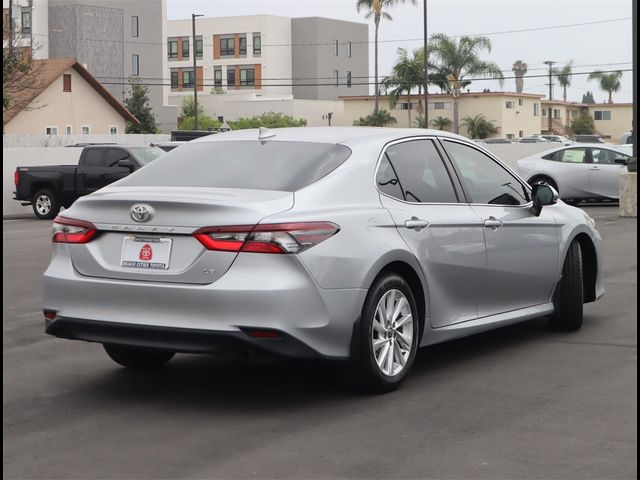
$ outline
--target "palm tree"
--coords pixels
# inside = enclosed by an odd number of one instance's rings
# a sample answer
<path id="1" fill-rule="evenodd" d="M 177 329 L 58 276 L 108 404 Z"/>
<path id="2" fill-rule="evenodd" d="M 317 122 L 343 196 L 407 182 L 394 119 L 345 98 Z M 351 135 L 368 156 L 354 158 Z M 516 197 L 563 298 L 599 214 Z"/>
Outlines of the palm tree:
<path id="1" fill-rule="evenodd" d="M 406 48 L 397 48 L 398 59 L 392 70 L 392 75 L 382 80 L 381 84 L 390 96 L 389 101 L 389 105 L 391 109 L 395 108 L 401 96 L 406 93 L 408 108 L 408 125 L 412 126 L 411 115 L 411 92 L 417 85 L 418 89 L 418 111 L 421 116 L 423 111 L 422 106 L 422 84 L 424 77 L 423 52 L 422 47 L 413 51 L 413 56 L 410 57 Z"/>
<path id="2" fill-rule="evenodd" d="M 392 20 L 392 18 L 385 10 L 393 7 L 401 3 L 408 1 L 413 5 L 417 5 L 417 0 L 357 0 L 356 6 L 358 13 L 362 10 L 368 10 L 364 18 L 369 18 L 373 17 L 375 26 L 374 47 L 374 72 L 375 94 L 374 111 L 378 111 L 379 105 L 378 78 L 378 38 L 380 22 L 383 17 L 388 20 Z"/>
<path id="3" fill-rule="evenodd" d="M 480 60 L 480 50 L 491 51 L 491 41 L 486 37 L 477 36 L 469 37 L 465 36 L 458 41 L 450 38 L 444 34 L 434 34 L 432 38 L 431 45 L 434 56 L 435 83 L 453 96 L 454 117 L 453 121 L 455 134 L 459 132 L 459 100 L 461 89 L 472 83 L 466 77 L 480 76 L 498 79 L 501 86 L 504 82 L 504 77 L 498 65 L 493 62 Z"/>
<path id="4" fill-rule="evenodd" d="M 588 80 L 598 80 L 600 84 L 600 88 L 605 91 L 609 93 L 609 98 L 608 103 L 613 103 L 612 93 L 619 91 L 621 85 L 620 80 L 623 75 L 622 71 L 618 70 L 610 73 L 606 73 L 599 71 L 594 71 L 589 75 Z"/>
<path id="5" fill-rule="evenodd" d="M 554 70 L 554 74 L 560 86 L 563 87 L 563 99 L 565 103 L 567 100 L 567 88 L 571 85 L 572 67 L 573 60 L 570 60 L 565 66 L 560 69 Z"/>
<path id="6" fill-rule="evenodd" d="M 431 125 L 440 130 L 444 130 L 451 126 L 453 122 L 448 118 L 440 116 L 437 117 L 431 120 Z"/>
<path id="7" fill-rule="evenodd" d="M 473 117 L 467 116 L 462 119 L 462 125 L 466 127 L 468 135 L 471 139 L 477 138 L 482 139 L 487 138 L 489 135 L 497 133 L 497 129 L 491 121 L 487 120 L 483 114 L 479 114 Z"/>
<path id="8" fill-rule="evenodd" d="M 521 94 L 523 91 L 523 85 L 524 81 L 523 78 L 526 74 L 528 70 L 528 65 L 521 60 L 517 60 L 512 66 L 512 70 L 515 74 L 516 92 Z"/>
<path id="9" fill-rule="evenodd" d="M 396 123 L 396 119 L 389 112 L 385 110 L 378 110 L 365 117 L 361 117 L 357 120 L 353 122 L 353 126 L 375 126 L 382 127 Z"/>

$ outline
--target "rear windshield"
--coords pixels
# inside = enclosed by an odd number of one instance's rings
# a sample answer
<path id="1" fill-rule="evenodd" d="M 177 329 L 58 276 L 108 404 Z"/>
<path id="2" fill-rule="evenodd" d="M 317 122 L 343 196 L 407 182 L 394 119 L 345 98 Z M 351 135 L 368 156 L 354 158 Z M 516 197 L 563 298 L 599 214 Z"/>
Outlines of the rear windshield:
<path id="1" fill-rule="evenodd" d="M 163 155 L 155 161 L 122 180 L 118 185 L 125 186 L 163 186 L 232 188 L 287 191 L 296 191 L 320 179 L 345 162 L 351 153 L 350 149 L 341 145 L 322 143 L 270 141 L 263 143 L 256 141 L 214 141 L 190 143 Z"/>

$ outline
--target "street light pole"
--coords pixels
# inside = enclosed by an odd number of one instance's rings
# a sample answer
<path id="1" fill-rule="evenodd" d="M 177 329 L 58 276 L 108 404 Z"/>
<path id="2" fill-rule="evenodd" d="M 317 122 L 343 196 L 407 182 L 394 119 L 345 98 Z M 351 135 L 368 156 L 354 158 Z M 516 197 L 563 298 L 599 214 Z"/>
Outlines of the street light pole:
<path id="1" fill-rule="evenodd" d="M 204 15 L 198 14 L 192 14 L 192 29 L 193 61 L 193 78 L 194 100 L 194 129 L 198 131 L 198 112 L 197 89 L 197 72 L 196 49 L 196 25 L 195 21 L 196 17 L 201 17 Z"/>
<path id="2" fill-rule="evenodd" d="M 551 60 L 542 62 L 549 67 L 548 73 L 549 79 L 549 97 L 550 103 L 553 99 L 553 80 L 552 82 L 553 71 L 552 67 L 556 62 Z M 549 134 L 553 133 L 552 132 L 552 108 L 549 108 L 547 114 L 548 112 L 548 126 Z"/>
<path id="3" fill-rule="evenodd" d="M 425 92 L 424 96 L 425 102 L 424 111 L 424 115 L 425 121 L 424 128 L 428 128 L 429 123 L 428 108 L 428 41 L 427 18 L 427 0 L 423 0 L 423 20 L 424 40 L 423 38 L 424 44 L 424 92 Z"/>

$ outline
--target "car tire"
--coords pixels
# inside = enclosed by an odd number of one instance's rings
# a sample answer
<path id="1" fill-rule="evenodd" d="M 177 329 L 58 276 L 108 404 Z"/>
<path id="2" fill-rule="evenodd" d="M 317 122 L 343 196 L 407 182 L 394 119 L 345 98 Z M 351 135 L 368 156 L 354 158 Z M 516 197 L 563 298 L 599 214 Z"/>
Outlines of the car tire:
<path id="1" fill-rule="evenodd" d="M 174 352 L 141 348 L 110 344 L 104 344 L 104 349 L 112 360 L 125 367 L 133 369 L 151 369 L 164 367 L 175 354 Z"/>
<path id="2" fill-rule="evenodd" d="M 35 214 L 39 219 L 53 219 L 58 213 L 61 207 L 60 202 L 53 191 L 49 189 L 41 189 L 32 197 L 32 207 Z"/>
<path id="3" fill-rule="evenodd" d="M 573 241 L 568 250 L 563 266 L 562 277 L 556 288 L 553 300 L 555 311 L 551 318 L 551 325 L 554 330 L 576 331 L 581 328 L 583 321 L 583 306 L 584 300 L 583 277 L 583 269 L 581 249 L 579 242 Z"/>
<path id="4" fill-rule="evenodd" d="M 351 355 L 346 367 L 342 371 L 344 379 L 356 389 L 374 393 L 385 393 L 395 390 L 405 378 L 413 365 L 419 341 L 419 322 L 416 305 L 410 286 L 401 276 L 393 273 L 384 273 L 375 280 L 366 297 L 359 321 L 354 328 L 351 349 Z"/>
<path id="5" fill-rule="evenodd" d="M 559 191 L 558 186 L 556 182 L 550 178 L 546 176 L 535 176 L 528 181 L 529 185 L 542 184 L 548 185 L 552 187 L 559 193 Z"/>

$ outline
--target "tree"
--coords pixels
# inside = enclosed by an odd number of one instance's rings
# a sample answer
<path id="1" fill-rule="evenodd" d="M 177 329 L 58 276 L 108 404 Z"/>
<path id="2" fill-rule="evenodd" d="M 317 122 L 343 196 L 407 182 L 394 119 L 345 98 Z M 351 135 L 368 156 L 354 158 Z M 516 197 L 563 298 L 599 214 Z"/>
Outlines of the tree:
<path id="1" fill-rule="evenodd" d="M 445 130 L 449 128 L 452 124 L 453 122 L 448 118 L 440 116 L 437 117 L 431 120 L 431 125 L 436 128 L 440 130 Z"/>
<path id="2" fill-rule="evenodd" d="M 528 65 L 521 60 L 517 60 L 512 66 L 512 70 L 515 74 L 516 92 L 521 94 L 523 91 L 523 86 L 524 80 L 523 78 L 526 74 L 528 70 Z"/>
<path id="3" fill-rule="evenodd" d="M 567 88 L 571 85 L 572 67 L 573 60 L 571 60 L 563 67 L 559 69 L 554 69 L 553 74 L 561 87 L 563 87 L 563 101 L 566 102 L 567 100 Z"/>
<path id="4" fill-rule="evenodd" d="M 199 113 L 198 118 L 198 130 L 212 130 L 220 128 L 222 124 L 219 120 L 214 119 L 207 115 Z M 195 130 L 195 116 L 191 115 L 186 117 L 182 116 L 178 127 L 179 130 Z"/>
<path id="5" fill-rule="evenodd" d="M 295 119 L 294 117 L 277 112 L 267 112 L 260 115 L 248 118 L 241 118 L 235 121 L 229 121 L 228 123 L 232 130 L 248 129 L 261 127 L 270 128 L 303 127 L 307 125 L 307 121 L 304 119 Z"/>
<path id="6" fill-rule="evenodd" d="M 180 117 L 195 117 L 195 102 L 193 96 L 189 96 L 183 98 L 180 114 Z M 200 103 L 198 106 L 198 115 L 204 115 L 204 109 Z"/>
<path id="7" fill-rule="evenodd" d="M 498 131 L 494 124 L 490 121 L 482 114 L 479 114 L 473 117 L 467 116 L 463 118 L 461 124 L 467 128 L 468 136 L 472 139 L 483 139 L 488 137 Z"/>
<path id="8" fill-rule="evenodd" d="M 496 78 L 502 86 L 504 77 L 498 65 L 492 62 L 480 60 L 480 52 L 484 50 L 491 51 L 491 41 L 486 37 L 476 36 L 470 37 L 466 36 L 457 41 L 443 34 L 434 34 L 431 43 L 434 59 L 434 64 L 436 83 L 442 89 L 451 94 L 453 98 L 454 116 L 453 123 L 455 133 L 459 133 L 459 100 L 461 89 L 472 83 L 466 77 L 478 76 Z"/>
<path id="9" fill-rule="evenodd" d="M 422 85 L 424 81 L 424 48 L 415 49 L 410 57 L 406 48 L 397 48 L 398 58 L 392 70 L 392 75 L 382 80 L 381 84 L 390 96 L 389 101 L 389 105 L 391 109 L 395 108 L 401 96 L 406 93 L 408 107 L 408 125 L 412 126 L 410 97 L 412 89 L 418 88 L 418 111 L 421 116 L 423 112 L 422 97 Z"/>
<path id="10" fill-rule="evenodd" d="M 139 124 L 127 122 L 126 133 L 141 134 L 154 134 L 159 132 L 159 128 L 156 122 L 149 100 L 149 88 L 141 82 L 140 78 L 136 76 L 130 76 L 128 80 L 129 86 L 129 94 L 124 101 L 125 107 L 138 119 Z"/>
<path id="11" fill-rule="evenodd" d="M 353 126 L 373 126 L 382 127 L 397 123 L 397 121 L 391 114 L 385 110 L 378 110 L 365 117 L 361 117 L 357 120 L 353 122 Z"/>
<path id="12" fill-rule="evenodd" d="M 391 15 L 385 10 L 407 1 L 413 5 L 417 5 L 417 0 L 357 0 L 356 5 L 357 11 L 368 10 L 364 18 L 369 18 L 373 17 L 375 26 L 374 45 L 374 93 L 375 97 L 374 106 L 374 112 L 377 112 L 379 108 L 378 69 L 378 40 L 380 23 L 382 18 L 392 20 Z"/>
<path id="13" fill-rule="evenodd" d="M 600 88 L 604 91 L 608 92 L 609 96 L 608 103 L 613 103 L 612 93 L 620 90 L 621 85 L 620 80 L 623 75 L 622 71 L 618 70 L 617 71 L 606 73 L 599 71 L 595 71 L 590 74 L 587 81 L 598 80 Z"/>
<path id="14" fill-rule="evenodd" d="M 20 95 L 20 93 L 29 90 L 39 90 L 42 86 L 42 81 L 41 72 L 44 67 L 44 62 L 32 59 L 32 52 L 20 45 L 20 36 L 14 40 L 13 48 L 8 48 L 6 44 L 3 53 L 3 112 L 10 110 L 16 109 L 20 111 L 41 108 L 46 105 L 35 106 L 32 102 L 33 95 Z"/>
<path id="15" fill-rule="evenodd" d="M 594 104 L 596 103 L 592 93 L 591 91 L 587 91 L 584 95 L 583 93 L 582 102 L 584 104 Z"/>
<path id="16" fill-rule="evenodd" d="M 595 131 L 595 126 L 594 119 L 590 115 L 582 113 L 578 118 L 574 119 L 571 123 L 571 127 L 572 131 L 576 134 L 593 134 Z"/>

